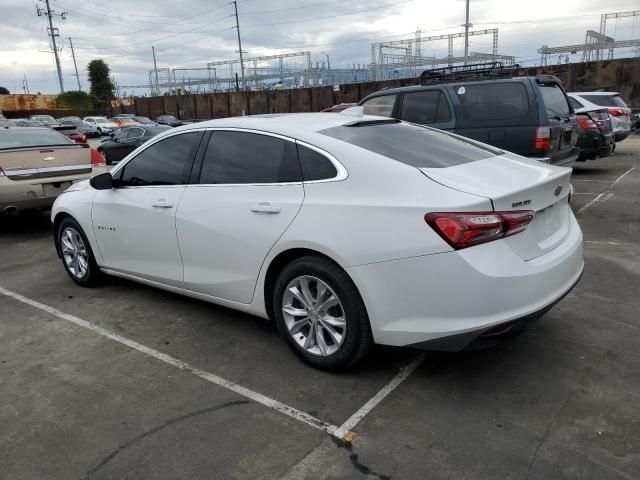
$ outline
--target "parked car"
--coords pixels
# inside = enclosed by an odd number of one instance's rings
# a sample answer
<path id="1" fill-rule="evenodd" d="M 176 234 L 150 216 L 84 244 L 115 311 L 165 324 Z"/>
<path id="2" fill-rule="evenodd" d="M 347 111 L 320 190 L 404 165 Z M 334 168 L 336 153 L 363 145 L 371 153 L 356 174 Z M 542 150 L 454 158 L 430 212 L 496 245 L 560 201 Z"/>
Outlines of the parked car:
<path id="1" fill-rule="evenodd" d="M 121 118 L 132 118 L 136 115 L 128 113 L 124 113 L 122 114 L 117 114 L 116 117 Z"/>
<path id="2" fill-rule="evenodd" d="M 126 127 L 120 128 L 113 138 L 103 140 L 97 150 L 105 157 L 107 165 L 117 163 L 138 147 L 151 138 L 170 129 L 172 127 L 152 125 L 153 126 L 142 126 Z"/>
<path id="3" fill-rule="evenodd" d="M 96 116 L 84 117 L 84 122 L 95 127 L 99 131 L 101 135 L 107 135 L 113 130 L 119 126 L 110 121 L 106 117 Z"/>
<path id="4" fill-rule="evenodd" d="M 182 120 L 177 119 L 175 116 L 169 115 L 163 115 L 156 118 L 156 123 L 163 125 L 168 125 L 174 127 L 182 126 L 184 125 L 191 124 L 194 122 Z"/>
<path id="5" fill-rule="evenodd" d="M 40 127 L 4 128 L 0 130 L 0 213 L 11 214 L 26 210 L 51 206 L 57 196 L 74 183 L 89 178 L 93 173 L 104 173 L 104 160 L 96 151 L 85 144 L 81 146 L 55 130 L 41 126 Z"/>
<path id="6" fill-rule="evenodd" d="M 140 124 L 131 118 L 133 117 L 113 117 L 108 120 L 113 123 L 118 127 L 121 127 L 138 125 Z"/>
<path id="7" fill-rule="evenodd" d="M 79 119 L 68 118 L 59 119 L 62 126 L 72 126 L 87 137 L 92 138 L 97 138 L 101 136 L 101 134 L 96 127 Z"/>
<path id="8" fill-rule="evenodd" d="M 64 121 L 70 120 L 71 121 L 82 121 L 82 119 L 80 117 L 76 116 L 65 116 L 67 117 L 62 117 L 58 118 L 58 120 L 61 124 Z"/>
<path id="9" fill-rule="evenodd" d="M 579 133 L 577 145 L 580 149 L 579 161 L 589 160 L 601 157 L 607 157 L 613 152 L 615 145 L 614 134 L 612 130 L 610 117 L 607 109 L 588 110 L 589 108 L 576 109 L 579 127 Z"/>
<path id="10" fill-rule="evenodd" d="M 630 124 L 631 111 L 618 92 L 570 92 L 569 97 L 574 99 L 574 105 L 579 108 L 584 108 L 595 109 L 604 107 L 608 108 L 609 114 L 611 117 L 611 122 L 615 137 L 615 142 L 621 142 L 631 133 Z"/>
<path id="11" fill-rule="evenodd" d="M 325 109 L 321 110 L 321 112 L 339 112 L 357 105 L 357 103 L 341 103 L 332 106 Z"/>
<path id="12" fill-rule="evenodd" d="M 43 123 L 37 120 L 33 120 L 25 119 L 19 118 L 21 119 L 14 119 L 10 121 L 16 126 L 21 127 L 41 127 L 45 126 Z"/>
<path id="13" fill-rule="evenodd" d="M 138 123 L 142 125 L 158 125 L 158 123 L 151 120 L 147 117 L 141 116 L 133 116 L 132 119 L 133 120 Z"/>
<path id="14" fill-rule="evenodd" d="M 59 123 L 53 116 L 49 115 L 32 115 L 28 118 L 31 120 L 35 120 L 48 127 L 52 128 L 60 125 Z"/>
<path id="15" fill-rule="evenodd" d="M 395 118 L 452 132 L 537 160 L 559 166 L 571 166 L 578 157 L 579 150 L 576 146 L 578 134 L 577 120 L 559 80 L 552 75 L 539 75 L 535 77 L 516 77 L 513 69 L 503 69 L 482 64 L 465 67 L 450 67 L 425 71 L 421 76 L 422 85 L 382 90 L 366 97 L 358 104 L 364 107 L 364 113 Z"/>
<path id="16" fill-rule="evenodd" d="M 540 316 L 574 287 L 583 270 L 582 233 L 569 205 L 571 169 L 543 164 L 449 133 L 392 119 L 337 113 L 308 113 L 273 117 L 238 117 L 214 120 L 167 131 L 150 140 L 110 171 L 60 196 L 51 212 L 57 251 L 68 274 L 79 285 L 95 284 L 102 272 L 135 280 L 274 320 L 293 351 L 315 367 L 334 369 L 348 366 L 362 357 L 373 343 L 457 351 L 477 340 L 520 331 L 529 320 Z"/>
<path id="17" fill-rule="evenodd" d="M 53 128 L 56 130 L 66 136 L 72 140 L 76 143 L 80 143 L 87 144 L 87 136 L 73 125 L 61 125 Z"/>

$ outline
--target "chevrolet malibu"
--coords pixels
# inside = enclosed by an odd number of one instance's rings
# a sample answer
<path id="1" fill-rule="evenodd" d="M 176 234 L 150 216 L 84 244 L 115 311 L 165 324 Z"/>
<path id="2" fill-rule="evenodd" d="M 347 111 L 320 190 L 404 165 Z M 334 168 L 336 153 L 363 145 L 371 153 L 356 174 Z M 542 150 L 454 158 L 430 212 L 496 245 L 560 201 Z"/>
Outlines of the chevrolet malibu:
<path id="1" fill-rule="evenodd" d="M 57 199 L 52 212 L 56 249 L 71 279 L 82 286 L 95 284 L 103 273 L 118 276 L 274 320 L 291 349 L 310 365 L 326 369 L 345 368 L 363 357 L 374 343 L 430 349 L 457 351 L 488 338 L 517 333 L 531 320 L 542 315 L 574 287 L 583 271 L 582 234 L 570 207 L 570 169 L 542 164 L 456 135 L 388 118 L 362 116 L 360 107 L 342 112 L 228 118 L 188 125 L 160 134 L 131 153 L 112 171 L 71 187 Z"/>

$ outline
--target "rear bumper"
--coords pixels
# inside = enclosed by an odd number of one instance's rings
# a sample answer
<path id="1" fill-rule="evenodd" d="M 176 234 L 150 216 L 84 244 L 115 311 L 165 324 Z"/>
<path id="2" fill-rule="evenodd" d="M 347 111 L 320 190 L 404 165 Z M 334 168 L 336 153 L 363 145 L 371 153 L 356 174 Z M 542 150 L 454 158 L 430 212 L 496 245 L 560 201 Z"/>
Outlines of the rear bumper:
<path id="1" fill-rule="evenodd" d="M 570 151 L 565 154 L 559 154 L 555 156 L 549 157 L 528 157 L 528 158 L 548 164 L 556 166 L 572 167 L 574 163 L 578 160 L 580 153 L 580 148 L 574 146 Z"/>
<path id="2" fill-rule="evenodd" d="M 616 131 L 615 134 L 615 140 L 616 142 L 620 142 L 627 138 L 630 134 L 631 132 L 630 130 L 627 130 L 623 131 Z"/>
<path id="3" fill-rule="evenodd" d="M 369 315 L 375 343 L 401 346 L 424 345 L 437 339 L 443 346 L 451 343 L 445 338 L 452 337 L 454 346 L 462 348 L 491 328 L 520 319 L 539 316 L 567 293 L 575 285 L 583 271 L 582 233 L 572 213 L 569 231 L 564 241 L 549 253 L 525 262 L 511 248 L 507 242 L 501 240 L 458 251 L 359 266 L 346 269 L 362 294 Z"/>
<path id="4" fill-rule="evenodd" d="M 6 178 L 0 179 L 0 213 L 14 209 L 19 211 L 43 208 L 50 208 L 53 204 L 56 198 L 68 187 L 69 182 L 73 184 L 91 177 L 96 173 L 95 168 L 92 173 L 77 175 L 72 175 L 29 180 L 10 180 Z M 46 191 L 43 185 L 47 185 Z"/>

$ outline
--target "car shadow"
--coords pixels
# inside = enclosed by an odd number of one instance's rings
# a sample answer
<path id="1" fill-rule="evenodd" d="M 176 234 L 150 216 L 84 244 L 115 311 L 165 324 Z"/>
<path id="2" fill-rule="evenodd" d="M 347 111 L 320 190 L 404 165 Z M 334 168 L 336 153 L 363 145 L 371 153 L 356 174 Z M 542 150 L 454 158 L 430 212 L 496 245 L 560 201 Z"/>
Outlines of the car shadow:
<path id="1" fill-rule="evenodd" d="M 14 234 L 25 235 L 34 235 L 51 234 L 50 210 L 37 210 L 32 211 L 22 212 L 12 216 L 0 215 L 0 235 L 10 235 Z"/>

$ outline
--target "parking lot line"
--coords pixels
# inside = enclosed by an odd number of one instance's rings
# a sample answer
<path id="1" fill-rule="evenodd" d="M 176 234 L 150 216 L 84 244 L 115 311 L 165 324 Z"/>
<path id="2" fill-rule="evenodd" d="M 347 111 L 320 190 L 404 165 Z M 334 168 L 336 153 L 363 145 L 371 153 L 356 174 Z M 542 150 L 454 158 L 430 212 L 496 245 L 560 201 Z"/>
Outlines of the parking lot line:
<path id="1" fill-rule="evenodd" d="M 352 433 L 352 429 L 385 398 L 403 382 L 424 360 L 426 354 L 422 353 L 418 355 L 408 364 L 387 384 L 382 388 L 339 427 L 334 431 L 333 435 L 339 438 L 343 438 L 350 440 L 348 434 Z"/>
<path id="2" fill-rule="evenodd" d="M 322 431 L 326 433 L 334 435 L 339 428 L 307 413 L 290 406 L 211 373 L 197 368 L 185 362 L 134 341 L 77 317 L 63 312 L 45 304 L 36 301 L 4 288 L 0 286 L 0 293 L 6 296 L 26 304 L 91 331 L 172 366 L 192 374 L 214 384 L 229 390 Z"/>
<path id="3" fill-rule="evenodd" d="M 603 201 L 611 198 L 612 194 L 608 194 L 605 198 L 606 191 L 613 187 L 618 183 L 628 174 L 636 168 L 632 167 L 626 171 L 615 180 L 609 185 L 599 194 L 596 197 L 586 204 L 575 213 L 578 215 L 597 202 L 599 202 L 601 198 L 605 197 Z"/>

